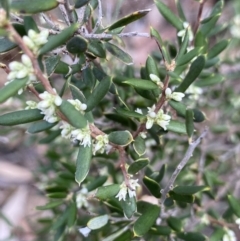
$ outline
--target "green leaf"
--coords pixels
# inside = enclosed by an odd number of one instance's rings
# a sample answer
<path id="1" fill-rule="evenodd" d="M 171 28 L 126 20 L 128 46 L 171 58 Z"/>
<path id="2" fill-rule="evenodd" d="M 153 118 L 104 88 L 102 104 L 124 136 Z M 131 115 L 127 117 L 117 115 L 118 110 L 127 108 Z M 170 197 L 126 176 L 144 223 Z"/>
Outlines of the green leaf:
<path id="1" fill-rule="evenodd" d="M 108 135 L 109 141 L 110 142 L 114 143 L 116 145 L 125 146 L 130 144 L 133 140 L 133 138 L 130 132 L 126 130 L 127 131 L 118 131 L 112 132 Z"/>
<path id="2" fill-rule="evenodd" d="M 171 229 L 167 226 L 155 226 L 157 227 L 153 227 L 150 229 L 150 233 L 156 235 L 169 236 L 171 233 Z"/>
<path id="3" fill-rule="evenodd" d="M 170 197 L 174 200 L 183 203 L 181 202 L 186 203 L 193 203 L 195 199 L 196 198 L 192 195 L 183 195 L 177 194 L 172 191 L 169 192 Z"/>
<path id="4" fill-rule="evenodd" d="M 57 192 L 48 194 L 47 195 L 48 198 L 61 199 L 65 198 L 67 195 L 67 193 L 65 192 Z"/>
<path id="5" fill-rule="evenodd" d="M 0 125 L 9 126 L 21 124 L 32 122 L 43 119 L 43 116 L 38 109 L 31 109 L 29 110 L 24 110 L 7 113 L 0 116 Z"/>
<path id="6" fill-rule="evenodd" d="M 19 90 L 25 87 L 27 82 L 28 82 L 29 78 L 27 76 L 26 78 L 20 79 L 16 79 L 12 81 L 6 85 L 2 88 L 0 90 L 0 103 L 2 103 L 6 101 L 6 100 L 15 95 L 18 91 Z"/>
<path id="7" fill-rule="evenodd" d="M 57 66 L 59 63 L 61 57 L 59 55 L 55 56 L 53 56 L 55 55 L 51 56 L 47 58 L 46 57 L 45 64 L 47 75 L 49 77 L 54 73 L 56 68 L 57 68 Z"/>
<path id="8" fill-rule="evenodd" d="M 3 53 L 8 51 L 16 47 L 17 47 L 16 43 L 11 42 L 7 37 L 4 37 L 0 38 L 0 53 Z"/>
<path id="9" fill-rule="evenodd" d="M 100 101 L 104 98 L 108 91 L 111 84 L 111 78 L 107 76 L 107 77 L 102 80 L 93 91 L 92 93 L 88 98 L 86 104 L 87 104 L 87 108 L 86 112 L 91 111 L 94 107 L 98 105 Z"/>
<path id="10" fill-rule="evenodd" d="M 106 51 L 101 41 L 97 40 L 90 40 L 89 42 L 88 49 L 88 53 L 93 54 L 93 55 L 98 57 L 103 58 L 105 59 L 106 57 Z"/>
<path id="11" fill-rule="evenodd" d="M 76 8 L 81 8 L 82 7 L 88 3 L 89 3 L 90 0 L 75 0 L 75 8 L 78 9 Z"/>
<path id="12" fill-rule="evenodd" d="M 234 213 L 239 219 L 240 217 L 240 211 L 239 200 L 233 196 L 229 195 L 228 196 L 228 202 Z"/>
<path id="13" fill-rule="evenodd" d="M 158 0 L 154 0 L 155 3 L 159 11 L 165 19 L 168 22 L 172 25 L 179 31 L 183 29 L 183 21 L 172 12 L 165 4 Z"/>
<path id="14" fill-rule="evenodd" d="M 59 136 L 60 136 L 61 132 L 61 130 L 53 130 L 55 131 L 51 131 L 48 135 L 48 136 L 44 138 L 39 141 L 40 144 L 46 144 L 50 143 L 54 140 Z"/>
<path id="15" fill-rule="evenodd" d="M 211 59 L 215 57 L 221 53 L 228 45 L 230 41 L 231 40 L 223 40 L 219 42 L 212 47 L 209 51 L 207 57 L 209 59 Z"/>
<path id="16" fill-rule="evenodd" d="M 146 234 L 151 228 L 159 216 L 160 211 L 160 207 L 156 205 L 153 205 L 149 203 L 146 203 L 145 209 L 141 216 L 137 219 L 133 226 L 134 236 L 140 237 Z"/>
<path id="17" fill-rule="evenodd" d="M 185 117 L 186 113 L 186 107 L 183 103 L 172 100 L 171 100 L 168 102 L 171 107 L 177 112 L 178 116 Z"/>
<path id="18" fill-rule="evenodd" d="M 161 193 L 160 192 L 161 188 L 159 184 L 154 180 L 146 176 L 144 176 L 143 181 L 143 182 L 148 189 L 151 193 L 151 194 L 157 198 L 160 198 L 161 197 Z"/>
<path id="19" fill-rule="evenodd" d="M 192 109 L 194 113 L 194 122 L 203 122 L 205 119 L 205 117 L 204 113 L 203 113 L 197 109 Z"/>
<path id="20" fill-rule="evenodd" d="M 42 55 L 62 45 L 66 43 L 66 42 L 74 33 L 79 27 L 79 25 L 80 24 L 76 23 L 70 26 L 71 27 L 66 28 L 59 33 L 59 34 L 52 36 L 49 39 L 47 43 L 39 50 L 39 55 Z"/>
<path id="21" fill-rule="evenodd" d="M 101 186 L 107 181 L 108 177 L 109 176 L 101 176 L 99 177 L 94 179 L 89 183 L 86 185 L 86 187 L 88 190 L 90 192 Z"/>
<path id="22" fill-rule="evenodd" d="M 35 32 L 39 32 L 38 26 L 37 25 L 35 21 L 32 16 L 24 16 L 24 27 L 26 31 L 27 34 L 29 30 L 34 30 Z"/>
<path id="23" fill-rule="evenodd" d="M 126 226 L 121 229 L 111 234 L 107 237 L 101 240 L 104 241 L 131 241 L 132 239 L 132 233 L 129 229 L 128 231 L 128 226 Z"/>
<path id="24" fill-rule="evenodd" d="M 193 122 L 194 114 L 192 110 L 191 109 L 187 109 L 186 112 L 186 128 L 189 139 L 190 138 L 192 137 L 194 130 L 194 126 Z"/>
<path id="25" fill-rule="evenodd" d="M 187 64 L 195 57 L 197 56 L 202 52 L 203 48 L 204 47 L 197 47 L 193 49 L 184 55 L 180 58 L 179 57 L 176 63 L 176 66 L 179 66 Z"/>
<path id="26" fill-rule="evenodd" d="M 125 52 L 121 49 L 115 45 L 112 44 L 108 42 L 104 42 L 106 43 L 104 44 L 107 50 L 114 56 L 120 60 L 124 63 L 128 65 L 134 64 L 133 63 L 132 57 L 129 54 Z"/>
<path id="27" fill-rule="evenodd" d="M 80 185 L 81 183 L 86 177 L 89 171 L 92 158 L 92 143 L 90 147 L 88 146 L 84 147 L 83 145 L 80 145 L 78 154 L 76 164 L 76 166 L 75 181 Z"/>
<path id="28" fill-rule="evenodd" d="M 175 60 L 177 64 L 180 58 L 181 60 L 184 55 L 187 49 L 189 42 L 189 29 L 187 29 L 185 33 L 185 35 L 183 41 L 181 43 L 179 51 L 176 58 L 175 59 Z"/>
<path id="29" fill-rule="evenodd" d="M 116 111 L 118 114 L 123 115 L 127 117 L 131 117 L 140 119 L 146 117 L 142 114 L 138 113 L 134 111 L 132 111 L 125 109 L 121 108 L 117 108 Z"/>
<path id="30" fill-rule="evenodd" d="M 67 192 L 67 191 L 66 187 L 54 185 L 50 185 L 52 186 L 47 186 L 45 189 L 46 192 L 48 193 L 63 192 Z"/>
<path id="31" fill-rule="evenodd" d="M 206 186 L 178 186 L 174 188 L 173 191 L 174 192 L 177 194 L 186 195 L 192 195 L 198 192 L 210 190 L 210 188 Z"/>
<path id="32" fill-rule="evenodd" d="M 146 149 L 145 140 L 140 136 L 139 136 L 134 140 L 133 147 L 136 153 L 140 156 L 144 155 L 146 151 Z"/>
<path id="33" fill-rule="evenodd" d="M 137 210 L 137 206 L 135 197 L 131 197 L 130 199 L 129 195 L 126 195 L 126 199 L 125 201 L 123 200 L 120 201 L 122 209 L 123 209 L 124 215 L 126 218 L 130 219 L 134 214 Z"/>
<path id="34" fill-rule="evenodd" d="M 222 14 L 219 14 L 215 15 L 215 16 L 211 18 L 211 20 L 203 24 L 202 25 L 200 29 L 201 33 L 205 36 L 207 36 L 214 27 L 218 20 L 221 15 Z"/>
<path id="35" fill-rule="evenodd" d="M 153 81 L 140 79 L 135 78 L 131 78 L 129 79 L 124 81 L 123 83 L 134 87 L 139 89 L 148 90 L 156 90 L 158 87 Z"/>
<path id="36" fill-rule="evenodd" d="M 216 58 L 208 59 L 206 60 L 204 68 L 206 68 L 204 69 L 210 68 L 217 65 L 217 64 L 220 60 L 220 58 L 218 57 L 214 57 Z"/>
<path id="37" fill-rule="evenodd" d="M 187 134 L 186 129 L 185 123 L 179 122 L 180 121 L 171 120 L 168 126 L 167 125 L 167 130 L 170 131 L 175 132 L 181 134 Z"/>
<path id="38" fill-rule="evenodd" d="M 179 219 L 175 217 L 168 217 L 170 218 L 166 218 L 168 219 L 166 220 L 169 226 L 174 230 L 178 232 L 181 232 L 182 230 L 182 221 Z"/>
<path id="39" fill-rule="evenodd" d="M 183 8 L 182 10 L 181 0 L 175 0 L 176 6 L 177 6 L 178 14 L 182 20 L 186 22 L 187 20 L 184 13 Z"/>
<path id="40" fill-rule="evenodd" d="M 74 225 L 77 217 L 77 210 L 78 212 L 76 205 L 75 201 L 74 203 L 73 201 L 69 206 L 67 210 L 65 211 L 68 213 L 67 226 L 70 228 Z"/>
<path id="41" fill-rule="evenodd" d="M 54 202 L 50 202 L 43 206 L 37 206 L 36 209 L 39 210 L 45 210 L 52 209 L 56 207 L 61 205 L 63 202 L 64 201 L 52 201 Z"/>
<path id="42" fill-rule="evenodd" d="M 203 69 L 205 64 L 205 58 L 202 56 L 200 56 L 191 64 L 190 69 L 182 83 L 175 89 L 177 90 L 175 91 L 184 93 L 187 89 L 194 81 L 199 75 Z"/>
<path id="43" fill-rule="evenodd" d="M 151 9 L 146 9 L 142 10 L 136 11 L 118 20 L 114 23 L 108 27 L 107 28 L 108 30 L 112 30 L 120 27 L 128 25 L 128 24 L 137 20 L 143 17 L 147 14 L 148 14 Z"/>
<path id="44" fill-rule="evenodd" d="M 38 0 L 31 1 L 33 0 L 12 0 L 11 3 L 11 9 L 15 10 L 22 14 L 29 13 L 33 14 L 36 13 L 47 11 L 57 7 L 59 3 L 58 2 L 57 0 L 50 0 L 46 1 Z"/>
<path id="45" fill-rule="evenodd" d="M 162 165 L 162 166 L 159 172 L 154 172 L 149 176 L 152 180 L 153 179 L 158 183 L 160 183 L 164 176 L 166 167 L 166 164 Z"/>
<path id="46" fill-rule="evenodd" d="M 75 108 L 71 103 L 65 100 L 64 99 L 60 107 L 59 108 L 61 111 L 65 116 L 65 117 L 71 125 L 77 128 L 81 129 L 87 126 L 87 121 L 83 115 L 77 110 Z"/>
<path id="47" fill-rule="evenodd" d="M 50 129 L 57 124 L 55 123 L 50 123 L 44 120 L 40 120 L 42 121 L 39 121 L 35 123 L 31 124 L 32 125 L 28 128 L 27 132 L 32 134 L 37 133 Z"/>
<path id="48" fill-rule="evenodd" d="M 155 74 L 153 75 L 159 76 L 158 66 L 157 65 L 154 59 L 150 56 L 149 55 L 146 61 L 146 67 L 148 79 L 150 74 Z"/>
<path id="49" fill-rule="evenodd" d="M 100 229 L 101 228 L 107 224 L 108 222 L 108 215 L 100 215 L 102 216 L 95 217 L 89 220 L 87 224 L 88 228 L 90 228 L 92 230 Z"/>
<path id="50" fill-rule="evenodd" d="M 82 36 L 78 35 L 79 36 L 75 36 L 68 41 L 66 45 L 67 50 L 71 53 L 74 54 L 78 54 L 82 53 L 86 51 L 88 46 L 88 41 L 84 38 Z"/>
<path id="51" fill-rule="evenodd" d="M 135 161 L 129 166 L 128 171 L 129 174 L 135 174 L 149 164 L 149 159 L 147 158 L 143 158 L 139 159 Z"/>
<path id="52" fill-rule="evenodd" d="M 214 75 L 214 74 L 206 78 L 200 79 L 194 84 L 199 87 L 203 87 L 215 85 L 220 83 L 224 81 L 225 78 L 223 76 L 216 74 L 218 75 Z"/>
<path id="53" fill-rule="evenodd" d="M 101 200 L 105 200 L 109 198 L 114 197 L 117 195 L 120 190 L 120 185 L 118 184 L 113 184 L 111 185 L 99 187 L 95 195 L 95 197 Z"/>
<path id="54" fill-rule="evenodd" d="M 207 240 L 205 236 L 200 233 L 194 232 L 185 232 L 183 233 L 177 233 L 177 237 L 185 241 L 203 241 Z"/>

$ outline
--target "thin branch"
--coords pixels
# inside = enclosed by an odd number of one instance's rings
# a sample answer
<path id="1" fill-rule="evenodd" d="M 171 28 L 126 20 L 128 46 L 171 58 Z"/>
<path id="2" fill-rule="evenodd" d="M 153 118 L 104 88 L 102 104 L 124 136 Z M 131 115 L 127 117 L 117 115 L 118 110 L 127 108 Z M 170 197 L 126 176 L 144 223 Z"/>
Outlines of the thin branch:
<path id="1" fill-rule="evenodd" d="M 200 3 L 199 9 L 198 13 L 196 27 L 195 25 L 194 31 L 194 35 L 196 35 L 198 29 L 200 24 L 202 14 L 204 5 L 206 1 L 207 0 L 202 0 Z"/>
<path id="2" fill-rule="evenodd" d="M 67 11 L 64 4 L 59 4 L 59 8 L 65 21 L 68 26 L 70 26 L 70 21 L 68 16 Z"/>
<path id="3" fill-rule="evenodd" d="M 98 0 L 98 19 L 92 32 L 95 33 L 97 29 L 99 26 L 102 27 L 102 20 L 103 16 L 102 9 L 102 5 L 101 0 Z"/>
<path id="4" fill-rule="evenodd" d="M 72 16 L 72 11 L 73 9 L 71 5 L 70 5 L 68 0 L 65 0 L 64 4 L 68 17 L 69 20 L 71 24 L 74 23 L 73 14 Z"/>
<path id="5" fill-rule="evenodd" d="M 99 34 L 95 34 L 81 33 L 83 37 L 90 39 L 111 39 L 115 36 L 117 36 L 121 38 L 124 37 L 143 37 L 150 38 L 150 34 L 146 33 L 130 32 L 128 33 L 112 34 L 103 33 Z"/>
<path id="6" fill-rule="evenodd" d="M 31 60 L 34 71 L 34 73 L 41 83 L 42 83 L 46 90 L 48 92 L 51 94 L 56 95 L 48 80 L 44 75 L 39 67 L 38 62 L 36 58 L 31 51 L 25 44 L 20 36 L 16 31 L 13 26 L 9 23 L 6 27 L 6 29 L 9 33 L 11 39 L 19 45 L 19 46 L 23 51 L 30 59 Z"/>
<path id="7" fill-rule="evenodd" d="M 41 15 L 42 17 L 51 28 L 57 31 L 60 31 L 59 27 L 55 25 L 55 24 L 45 13 L 41 13 Z"/>
<path id="8" fill-rule="evenodd" d="M 162 190 L 161 191 L 162 195 L 161 200 L 161 205 L 162 213 L 164 213 L 164 203 L 167 197 L 168 192 L 172 189 L 175 181 L 179 174 L 185 166 L 191 157 L 195 149 L 200 143 L 207 133 L 207 127 L 203 132 L 196 140 L 191 143 L 190 143 L 185 155 L 173 173 L 168 183 L 164 189 Z"/>

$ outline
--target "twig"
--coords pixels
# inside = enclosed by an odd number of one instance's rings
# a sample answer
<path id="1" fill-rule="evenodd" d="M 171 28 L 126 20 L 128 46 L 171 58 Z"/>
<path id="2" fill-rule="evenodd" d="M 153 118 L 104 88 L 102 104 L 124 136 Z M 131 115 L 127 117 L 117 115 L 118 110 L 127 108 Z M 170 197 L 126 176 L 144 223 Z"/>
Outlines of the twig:
<path id="1" fill-rule="evenodd" d="M 28 57 L 29 57 L 32 63 L 34 71 L 34 73 L 41 83 L 42 83 L 46 90 L 47 91 L 51 94 L 56 95 L 48 80 L 44 75 L 39 67 L 38 62 L 36 58 L 31 51 L 24 43 L 22 39 L 11 24 L 10 23 L 6 26 L 6 30 L 9 32 L 10 38 L 14 40 Z"/>
<path id="2" fill-rule="evenodd" d="M 185 155 L 173 173 L 168 183 L 164 189 L 162 190 L 161 191 L 162 195 L 161 200 L 161 208 L 163 214 L 164 212 L 164 203 L 167 197 L 168 192 L 172 189 L 175 181 L 179 174 L 185 166 L 191 157 L 193 152 L 195 149 L 200 143 L 207 133 L 207 127 L 203 132 L 196 140 L 191 143 L 190 143 Z"/>
<path id="3" fill-rule="evenodd" d="M 102 27 L 102 20 L 103 16 L 102 9 L 102 5 L 101 0 L 98 0 L 98 19 L 92 32 L 95 33 L 97 29 L 99 26 Z"/>
<path id="4" fill-rule="evenodd" d="M 130 32 L 128 33 L 112 34 L 100 33 L 102 34 L 95 34 L 81 33 L 83 37 L 90 39 L 111 39 L 115 36 L 117 36 L 121 38 L 122 37 L 143 37 L 150 38 L 150 35 L 147 33 Z"/>
<path id="5" fill-rule="evenodd" d="M 70 26 L 70 21 L 68 16 L 67 11 L 64 4 L 59 4 L 59 8 L 65 21 L 68 26 Z"/>
<path id="6" fill-rule="evenodd" d="M 59 27 L 54 24 L 54 23 L 45 13 L 41 13 L 41 15 L 48 25 L 53 29 L 57 31 L 60 31 Z"/>
<path id="7" fill-rule="evenodd" d="M 73 10 L 71 6 L 72 5 L 70 5 L 68 0 L 65 0 L 64 5 L 68 16 L 69 22 L 70 20 L 70 24 L 74 23 L 73 15 L 72 14 L 72 10 Z"/>
<path id="8" fill-rule="evenodd" d="M 200 3 L 198 14 L 197 18 L 197 22 L 195 27 L 194 30 L 194 35 L 196 35 L 198 29 L 200 24 L 202 14 L 204 5 L 206 0 L 202 0 Z"/>

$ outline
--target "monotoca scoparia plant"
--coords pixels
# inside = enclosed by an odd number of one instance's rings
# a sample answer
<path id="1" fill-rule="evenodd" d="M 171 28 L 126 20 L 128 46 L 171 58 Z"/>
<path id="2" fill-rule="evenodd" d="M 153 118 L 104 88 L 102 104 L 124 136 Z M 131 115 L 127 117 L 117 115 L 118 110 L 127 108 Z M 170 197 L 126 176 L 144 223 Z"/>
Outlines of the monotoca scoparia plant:
<path id="1" fill-rule="evenodd" d="M 48 201 L 45 205 L 36 207 L 39 210 L 48 210 L 49 218 L 41 219 L 36 231 L 39 236 L 37 240 L 100 240 L 108 241 L 147 240 L 175 240 L 198 241 L 237 240 L 235 232 L 240 222 L 240 206 L 237 198 L 227 192 L 222 196 L 217 196 L 220 181 L 213 171 L 205 171 L 205 162 L 213 162 L 213 158 L 200 142 L 208 138 L 208 128 L 203 123 L 207 116 L 198 107 L 204 104 L 205 97 L 210 91 L 212 86 L 219 84 L 225 80 L 220 71 L 221 62 L 219 56 L 229 43 L 218 21 L 224 7 L 223 1 L 217 1 L 206 17 L 201 16 L 206 0 L 198 1 L 199 6 L 198 14 L 193 24 L 189 23 L 185 15 L 188 10 L 183 8 L 180 0 L 176 0 L 176 14 L 162 0 L 155 0 L 154 3 L 162 17 L 168 22 L 170 28 L 175 29 L 175 40 L 163 41 L 158 30 L 149 26 L 149 33 L 123 32 L 127 25 L 151 13 L 150 9 L 139 10 L 104 26 L 102 0 L 33 0 L 1 0 L 0 19 L 0 53 L 7 53 L 18 46 L 21 58 L 6 65 L 1 64 L 7 74 L 7 81 L 0 91 L 0 104 L 12 98 L 26 100 L 22 108 L 0 115 L 0 126 L 12 126 L 29 123 L 25 125 L 26 133 L 39 136 L 35 140 L 47 146 L 46 158 L 50 161 L 38 171 L 42 174 L 37 177 L 39 189 L 45 193 Z M 155 53 L 147 57 L 145 65 L 138 69 L 134 66 L 131 56 L 123 50 L 121 46 L 125 37 L 143 37 L 155 42 L 156 49 Z M 45 11 L 58 10 L 61 21 L 55 22 Z M 217 209 L 220 200 L 227 207 L 224 212 Z"/>

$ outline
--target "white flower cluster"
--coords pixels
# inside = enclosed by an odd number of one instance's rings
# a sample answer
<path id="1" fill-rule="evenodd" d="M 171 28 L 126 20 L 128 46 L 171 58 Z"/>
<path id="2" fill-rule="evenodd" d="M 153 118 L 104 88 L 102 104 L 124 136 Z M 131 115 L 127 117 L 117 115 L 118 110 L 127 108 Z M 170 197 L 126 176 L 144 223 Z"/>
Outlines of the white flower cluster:
<path id="1" fill-rule="evenodd" d="M 237 241 L 237 238 L 234 232 L 234 231 L 231 230 L 226 228 L 225 232 L 226 230 L 226 232 L 223 237 L 223 241 Z"/>
<path id="2" fill-rule="evenodd" d="M 70 99 L 67 101 L 70 102 L 75 108 L 77 110 L 84 114 L 84 112 L 87 108 L 87 105 L 83 103 L 82 103 L 77 99 L 74 100 Z"/>
<path id="3" fill-rule="evenodd" d="M 152 81 L 156 83 L 159 87 L 161 90 L 163 88 L 163 84 L 158 76 L 154 74 L 150 74 L 149 76 Z"/>
<path id="4" fill-rule="evenodd" d="M 87 199 L 88 189 L 84 187 L 81 190 L 76 193 L 76 202 L 77 208 L 81 208 L 83 207 L 87 208 L 89 205 L 87 201 Z"/>
<path id="5" fill-rule="evenodd" d="M 103 153 L 106 149 L 108 146 L 109 141 L 108 136 L 109 135 L 100 135 L 96 136 L 96 137 L 93 147 L 93 153 L 95 156 L 96 152 L 98 152 Z"/>
<path id="6" fill-rule="evenodd" d="M 192 85 L 190 85 L 188 89 L 187 89 L 185 93 L 189 94 L 189 98 L 188 96 L 189 99 L 198 100 L 200 96 L 203 92 L 203 90 L 199 87 Z"/>
<path id="7" fill-rule="evenodd" d="M 47 40 L 49 33 L 49 31 L 47 30 L 43 30 L 39 33 L 35 32 L 34 30 L 30 29 L 28 32 L 28 36 L 24 36 L 23 39 L 24 43 L 31 49 L 34 54 L 38 54 L 37 53 L 40 47 L 46 43 L 47 43 L 48 40 Z"/>
<path id="8" fill-rule="evenodd" d="M 189 40 L 190 42 L 193 41 L 194 37 L 190 24 L 188 22 L 184 22 L 183 24 L 183 28 L 185 29 L 180 30 L 177 34 L 178 37 L 181 37 L 182 41 L 184 40 L 184 37 L 186 33 L 187 29 L 188 29 L 189 36 Z"/>
<path id="9" fill-rule="evenodd" d="M 240 15 L 236 15 L 233 20 L 233 22 L 230 28 L 230 33 L 231 33 L 233 37 L 238 38 L 240 39 L 240 30 L 239 32 L 240 26 Z"/>
<path id="10" fill-rule="evenodd" d="M 129 185 L 128 187 L 124 181 L 120 186 L 120 190 L 118 194 L 116 195 L 116 198 L 120 199 L 119 200 L 119 201 L 123 200 L 126 201 L 126 195 L 128 194 L 130 198 L 135 197 L 136 197 L 136 189 L 139 185 L 138 183 L 138 179 L 134 180 L 136 179 L 129 179 Z"/>
<path id="11" fill-rule="evenodd" d="M 146 129 L 150 129 L 153 125 L 155 123 L 157 124 L 165 130 L 167 129 L 167 125 L 169 124 L 171 118 L 172 117 L 164 113 L 162 109 L 159 110 L 158 113 L 155 113 L 155 105 L 154 105 L 150 108 L 149 106 L 148 108 L 147 121 L 146 125 Z"/>
<path id="12" fill-rule="evenodd" d="M 27 85 L 31 84 L 32 81 L 36 81 L 37 80 L 35 74 L 34 76 L 34 71 L 31 60 L 30 59 L 27 55 L 23 54 L 21 57 L 21 62 L 14 61 L 9 64 L 10 73 L 8 74 L 7 78 L 8 82 L 5 83 L 5 86 L 6 85 L 15 79 L 20 79 L 24 78 L 28 76 L 29 78 L 28 82 L 25 84 Z M 20 94 L 23 92 L 23 88 L 18 91 L 18 94 Z"/>
<path id="13" fill-rule="evenodd" d="M 37 104 L 37 108 L 41 110 L 41 114 L 45 114 L 44 119 L 45 120 L 50 123 L 53 123 L 59 120 L 59 118 L 56 113 L 56 108 L 62 104 L 62 100 L 60 96 L 58 96 L 56 91 L 57 90 L 53 89 L 56 94 L 56 95 L 51 94 L 46 91 L 45 91 L 41 94 L 39 94 L 39 96 L 42 100 Z"/>
<path id="14" fill-rule="evenodd" d="M 27 106 L 25 109 L 27 110 L 30 109 L 37 109 L 37 103 L 34 101 L 28 101 L 26 102 Z"/>
<path id="15" fill-rule="evenodd" d="M 180 92 L 173 92 L 173 94 L 170 88 L 167 88 L 165 91 L 166 98 L 168 99 L 172 99 L 179 102 L 183 100 L 181 99 L 186 95 Z"/>

